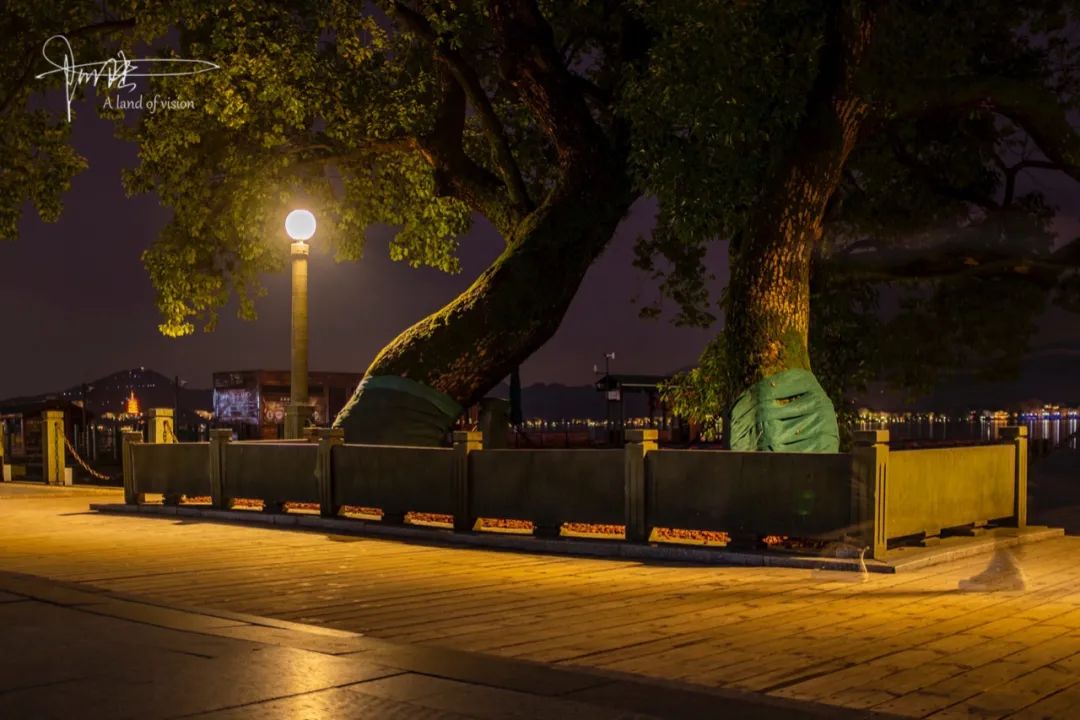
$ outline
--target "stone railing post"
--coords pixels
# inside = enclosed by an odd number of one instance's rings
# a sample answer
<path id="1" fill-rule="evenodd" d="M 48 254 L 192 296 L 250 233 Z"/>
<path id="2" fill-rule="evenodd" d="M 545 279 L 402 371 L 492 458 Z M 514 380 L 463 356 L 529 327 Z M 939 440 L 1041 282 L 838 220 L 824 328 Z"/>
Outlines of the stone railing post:
<path id="1" fill-rule="evenodd" d="M 175 434 L 174 409 L 161 407 L 147 409 L 147 420 L 148 442 L 154 444 L 170 444 L 178 442 Z M 181 494 L 167 493 L 163 497 L 163 505 L 179 505 L 181 501 Z"/>
<path id="2" fill-rule="evenodd" d="M 469 471 L 469 452 L 483 449 L 483 433 L 478 431 L 453 431 L 454 470 L 452 479 L 453 487 L 453 495 L 455 499 L 454 530 L 460 532 L 473 531 L 476 521 L 472 509 L 472 495 Z"/>
<path id="3" fill-rule="evenodd" d="M 854 432 L 854 447 L 852 453 L 852 519 L 857 525 L 870 549 L 868 556 L 882 560 L 887 549 L 888 532 L 887 525 L 886 488 L 888 480 L 889 430 L 866 430 Z"/>
<path id="4" fill-rule="evenodd" d="M 174 413 L 174 408 L 149 408 L 148 413 L 148 443 L 174 443 L 178 441 L 175 434 Z"/>
<path id="5" fill-rule="evenodd" d="M 1001 428 L 1000 439 L 1012 441 L 1015 449 L 1014 472 L 1014 518 L 1018 528 L 1023 528 L 1027 526 L 1028 459 L 1029 428 L 1024 424 L 1023 426 L 1008 426 Z"/>
<path id="6" fill-rule="evenodd" d="M 62 410 L 45 410 L 42 414 L 42 443 L 43 465 L 43 480 L 48 484 L 69 484 L 66 478 L 65 465 L 64 414 Z"/>
<path id="7" fill-rule="evenodd" d="M 624 462 L 625 533 L 627 542 L 647 542 L 649 530 L 647 526 L 646 470 L 645 463 L 646 455 L 657 448 L 658 431 L 654 429 L 633 429 L 625 431 Z"/>
<path id="8" fill-rule="evenodd" d="M 317 432 L 318 446 L 315 472 L 320 501 L 320 516 L 325 517 L 336 517 L 341 509 L 334 501 L 333 472 L 332 458 L 333 446 L 344 444 L 344 430 L 339 428 L 324 429 L 320 428 Z"/>
<path id="9" fill-rule="evenodd" d="M 121 452 L 124 490 L 124 500 L 126 504 L 134 505 L 140 502 L 142 494 L 137 491 L 133 450 L 134 445 L 143 441 L 143 434 L 139 431 L 124 430 L 122 434 L 122 441 Z"/>
<path id="10" fill-rule="evenodd" d="M 218 509 L 228 509 L 229 501 L 225 493 L 225 453 L 226 445 L 232 440 L 232 430 L 227 428 L 214 428 L 209 430 L 209 448 L 210 478 L 212 505 Z"/>

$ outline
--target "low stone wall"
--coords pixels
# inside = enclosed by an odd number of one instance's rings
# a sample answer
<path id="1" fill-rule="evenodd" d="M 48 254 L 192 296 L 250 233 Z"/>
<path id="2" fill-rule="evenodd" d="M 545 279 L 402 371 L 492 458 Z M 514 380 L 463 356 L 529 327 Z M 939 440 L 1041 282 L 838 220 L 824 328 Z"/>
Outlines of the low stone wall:
<path id="1" fill-rule="evenodd" d="M 380 508 L 387 519 L 400 519 L 408 512 L 429 513 L 451 515 L 456 513 L 453 478 L 455 455 L 452 449 L 415 447 L 342 445 L 333 448 L 331 455 L 332 495 L 335 512 L 342 506 L 355 506 Z"/>
<path id="2" fill-rule="evenodd" d="M 1006 428 L 1000 445 L 889 452 L 887 431 L 863 432 L 852 453 L 769 453 L 657 449 L 654 430 L 628 431 L 625 449 L 483 449 L 479 432 L 456 432 L 454 448 L 345 445 L 340 430 L 320 430 L 317 439 L 306 443 L 231 443 L 228 430 L 212 430 L 210 443 L 142 444 L 138 433 L 125 434 L 124 454 L 125 503 L 140 503 L 146 493 L 164 493 L 167 502 L 178 502 L 179 495 L 211 496 L 214 507 L 228 508 L 234 498 L 260 499 L 269 510 L 282 511 L 286 502 L 317 504 L 323 517 L 337 517 L 343 505 L 381 508 L 384 523 L 403 523 L 409 511 L 451 516 L 456 531 L 472 531 L 481 517 L 529 521 L 538 536 L 557 536 L 566 523 L 624 527 L 628 542 L 646 542 L 656 528 L 726 532 L 735 542 L 756 542 L 761 536 L 774 535 L 865 543 L 872 557 L 883 558 L 890 541 L 915 536 L 932 539 L 947 530 L 962 527 L 974 532 L 991 520 L 1023 527 L 1026 523 L 1027 428 Z"/>
<path id="3" fill-rule="evenodd" d="M 622 525 L 625 520 L 624 450 L 616 449 L 506 449 L 473 451 L 469 457 L 472 514 L 477 517 L 531 520 L 539 535 L 558 536 L 560 527 L 567 522 Z"/>
<path id="4" fill-rule="evenodd" d="M 649 452 L 646 458 L 649 526 L 723 531 L 734 537 L 764 534 L 810 538 L 826 536 L 841 537 L 854 531 L 859 519 L 852 506 L 851 455 L 836 453 L 781 453 L 665 450 Z"/>

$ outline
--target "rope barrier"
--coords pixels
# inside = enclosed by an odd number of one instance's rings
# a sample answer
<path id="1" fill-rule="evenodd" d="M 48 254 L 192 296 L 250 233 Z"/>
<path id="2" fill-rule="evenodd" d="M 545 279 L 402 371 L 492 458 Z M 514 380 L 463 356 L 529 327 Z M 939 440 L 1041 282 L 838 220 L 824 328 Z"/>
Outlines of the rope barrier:
<path id="1" fill-rule="evenodd" d="M 117 477 L 108 475 L 97 471 L 88 464 L 78 453 L 65 433 L 63 434 L 66 449 L 84 470 L 95 479 L 110 481 L 114 481 L 118 479 Z"/>

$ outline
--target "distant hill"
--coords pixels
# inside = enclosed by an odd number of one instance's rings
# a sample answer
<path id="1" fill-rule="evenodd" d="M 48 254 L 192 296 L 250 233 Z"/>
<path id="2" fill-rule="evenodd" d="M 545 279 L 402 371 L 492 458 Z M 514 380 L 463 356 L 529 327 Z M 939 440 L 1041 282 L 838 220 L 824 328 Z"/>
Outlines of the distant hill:
<path id="1" fill-rule="evenodd" d="M 524 418 L 557 421 L 565 419 L 588 419 L 605 420 L 606 404 L 605 396 L 592 385 L 569 386 L 555 383 L 536 383 L 522 388 L 522 409 Z M 625 411 L 627 417 L 648 415 L 648 401 L 646 396 L 639 394 L 625 393 L 626 404 Z M 490 392 L 487 396 L 509 398 L 509 387 L 505 382 Z"/>
<path id="2" fill-rule="evenodd" d="M 980 409 L 1024 410 L 1039 407 L 1047 403 L 1076 407 L 1080 406 L 1080 347 L 1058 346 L 1040 349 L 1024 360 L 1019 378 L 1001 382 L 987 382 L 969 374 L 957 376 L 939 384 L 931 393 L 911 401 L 902 395 L 879 384 L 857 402 L 873 409 L 887 411 L 946 411 Z"/>
<path id="3" fill-rule="evenodd" d="M 105 413 L 121 413 L 126 407 L 127 399 L 133 391 L 142 411 L 154 407 L 174 407 L 177 401 L 177 392 L 174 379 L 155 371 L 144 368 L 135 368 L 116 372 L 102 378 L 86 383 L 86 407 L 89 412 L 99 416 Z M 57 392 L 0 400 L 0 408 L 39 404 L 50 400 L 79 401 L 83 399 L 83 385 L 77 385 Z M 210 390 L 181 387 L 179 391 L 179 405 L 183 416 L 193 414 L 195 410 L 210 410 L 212 406 L 212 394 Z M 180 423 L 191 422 L 192 418 L 180 417 Z"/>

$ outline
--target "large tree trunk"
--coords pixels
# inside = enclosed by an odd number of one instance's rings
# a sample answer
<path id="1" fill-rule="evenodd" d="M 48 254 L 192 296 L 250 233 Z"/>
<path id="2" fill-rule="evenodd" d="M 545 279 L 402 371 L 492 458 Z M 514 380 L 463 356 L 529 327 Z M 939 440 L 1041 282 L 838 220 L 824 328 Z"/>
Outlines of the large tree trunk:
<path id="1" fill-rule="evenodd" d="M 841 174 L 867 112 L 867 104 L 853 88 L 855 72 L 869 42 L 871 24 L 869 16 L 851 16 L 846 9 L 838 14 L 836 31 L 823 51 L 822 65 L 804 121 L 787 156 L 770 178 L 762 198 L 751 213 L 746 233 L 731 243 L 731 272 L 725 330 L 730 360 L 730 383 L 737 396 L 729 416 L 727 436 L 733 450 L 835 450 L 839 442 L 834 408 L 811 372 L 808 351 L 810 262 L 814 245 L 820 240 L 825 210 L 840 181 Z"/>
<path id="2" fill-rule="evenodd" d="M 514 231 L 502 255 L 463 293 L 444 308 L 404 331 L 377 356 L 350 402 L 336 418 L 334 426 L 343 428 L 348 442 L 420 445 L 439 444 L 464 408 L 473 404 L 546 342 L 557 330 L 589 266 L 604 249 L 633 198 L 622 168 L 596 167 L 581 169 Z"/>

